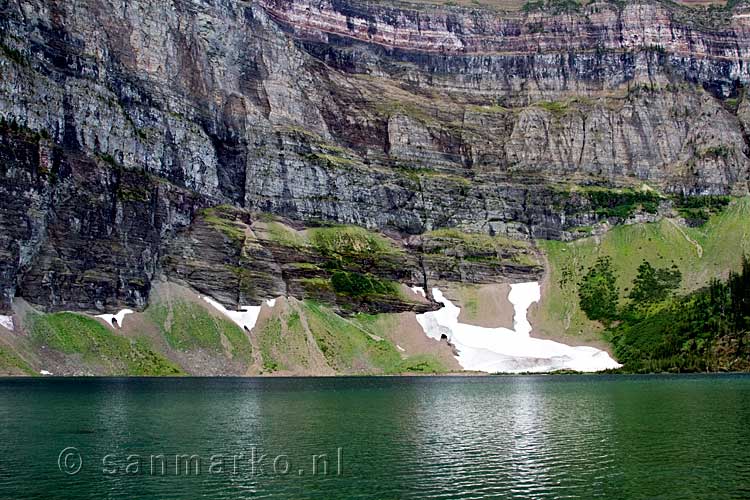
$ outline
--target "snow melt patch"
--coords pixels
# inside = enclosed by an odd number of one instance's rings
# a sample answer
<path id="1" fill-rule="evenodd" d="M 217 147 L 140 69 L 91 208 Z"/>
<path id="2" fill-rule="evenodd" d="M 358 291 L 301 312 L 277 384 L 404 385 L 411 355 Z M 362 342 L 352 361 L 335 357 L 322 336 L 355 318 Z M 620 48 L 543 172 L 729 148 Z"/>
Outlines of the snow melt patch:
<path id="1" fill-rule="evenodd" d="M 135 311 L 128 309 L 124 309 L 113 315 L 109 314 L 97 315 L 96 317 L 104 320 L 109 326 L 114 328 L 113 320 L 117 320 L 117 324 L 120 329 L 123 325 L 124 318 L 127 314 L 131 314 Z"/>
<path id="2" fill-rule="evenodd" d="M 226 309 L 223 305 L 211 298 L 206 296 L 204 300 L 221 312 L 239 326 L 250 331 L 252 330 L 256 323 L 262 306 L 241 306 L 239 311 L 234 311 Z"/>
<path id="3" fill-rule="evenodd" d="M 272 308 L 275 307 L 276 301 L 276 299 L 274 298 L 266 301 L 266 304 L 270 307 Z"/>
<path id="4" fill-rule="evenodd" d="M 43 376 L 51 376 L 54 374 L 46 370 L 41 370 L 40 373 Z"/>
<path id="5" fill-rule="evenodd" d="M 447 299 L 439 289 L 433 287 L 433 297 L 445 306 L 440 310 L 417 315 L 417 320 L 428 337 L 440 340 L 443 334 L 458 350 L 457 358 L 463 369 L 493 373 L 536 372 L 546 372 L 566 369 L 584 372 L 591 372 L 620 367 L 606 352 L 592 347 L 582 346 L 575 347 L 549 340 L 530 338 L 532 328 L 527 318 L 527 312 L 531 304 L 540 300 L 540 288 L 537 282 L 512 284 L 508 299 L 514 307 L 514 329 L 500 328 L 486 328 L 458 322 L 460 309 Z"/>
<path id="6" fill-rule="evenodd" d="M 9 330 L 12 331 L 14 330 L 14 325 L 13 318 L 10 316 L 4 315 L 0 315 L 0 325 Z"/>

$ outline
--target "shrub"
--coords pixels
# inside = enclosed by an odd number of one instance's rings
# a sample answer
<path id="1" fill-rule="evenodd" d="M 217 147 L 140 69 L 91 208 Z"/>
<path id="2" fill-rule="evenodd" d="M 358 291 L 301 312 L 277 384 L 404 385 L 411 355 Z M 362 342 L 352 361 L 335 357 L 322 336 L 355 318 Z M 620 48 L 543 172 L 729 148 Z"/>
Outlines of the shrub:
<path id="1" fill-rule="evenodd" d="M 390 282 L 382 280 L 374 276 L 338 270 L 334 272 L 331 277 L 331 283 L 336 293 L 355 297 L 373 295 L 394 295 L 398 293 L 396 285 Z"/>

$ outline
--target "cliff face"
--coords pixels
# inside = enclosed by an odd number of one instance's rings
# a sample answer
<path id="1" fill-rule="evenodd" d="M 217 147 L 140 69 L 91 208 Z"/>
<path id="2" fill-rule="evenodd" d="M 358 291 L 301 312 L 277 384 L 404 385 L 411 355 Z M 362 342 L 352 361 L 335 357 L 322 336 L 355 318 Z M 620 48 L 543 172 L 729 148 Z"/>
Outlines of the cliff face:
<path id="1" fill-rule="evenodd" d="M 688 10 L 667 2 L 591 2 L 584 6 L 545 9 L 529 2 L 523 12 L 514 13 L 427 6 L 395 8 L 361 1 L 321 1 L 259 0 L 271 17 L 287 26 L 308 48 L 320 43 L 319 55 L 325 53 L 328 63 L 344 62 L 340 68 L 348 71 L 379 70 L 392 76 L 396 74 L 392 61 L 408 62 L 423 83 L 455 90 L 474 91 L 480 90 L 504 93 L 518 102 L 527 103 L 537 95 L 593 91 L 624 84 L 633 79 L 661 79 L 665 64 L 686 80 L 710 86 L 717 95 L 729 96 L 746 77 L 744 63 L 750 54 L 750 43 L 748 39 L 749 13 L 744 7 L 723 11 Z M 662 54 L 661 58 L 649 58 L 648 51 Z M 367 57 L 367 51 L 377 52 L 380 58 Z"/>
<path id="2" fill-rule="evenodd" d="M 503 239 L 572 238 L 576 229 L 607 218 L 594 199 L 571 188 L 583 186 L 638 188 L 645 183 L 661 194 L 746 194 L 748 178 L 747 104 L 743 89 L 748 80 L 750 10 L 743 6 L 701 13 L 651 0 L 620 4 L 601 2 L 571 10 L 539 9 L 508 13 L 450 7 L 396 6 L 349 1 L 173 1 L 169 2 L 89 0 L 78 2 L 22 0 L 0 3 L 0 115 L 3 119 L 0 174 L 1 282 L 4 310 L 15 295 L 50 309 L 111 310 L 125 305 L 143 307 L 154 278 L 164 273 L 231 304 L 287 293 L 310 295 L 302 280 L 330 280 L 339 272 L 422 285 L 427 280 L 462 280 L 482 283 L 536 278 L 541 273 L 533 250 Z M 400 274 L 388 258 L 360 268 L 324 252 L 314 242 L 290 249 L 256 236 L 261 211 L 300 226 L 337 222 L 387 233 L 403 255 Z M 356 308 L 402 310 L 417 307 L 407 301 L 357 302 Z M 492 236 L 490 243 L 458 235 L 418 236 L 443 227 Z M 233 205 L 240 213 L 206 214 L 206 208 Z M 319 269 L 305 275 L 298 264 L 311 264 Z M 344 301 L 334 289 L 328 301 Z M 249 291 L 242 275 L 255 283 Z"/>

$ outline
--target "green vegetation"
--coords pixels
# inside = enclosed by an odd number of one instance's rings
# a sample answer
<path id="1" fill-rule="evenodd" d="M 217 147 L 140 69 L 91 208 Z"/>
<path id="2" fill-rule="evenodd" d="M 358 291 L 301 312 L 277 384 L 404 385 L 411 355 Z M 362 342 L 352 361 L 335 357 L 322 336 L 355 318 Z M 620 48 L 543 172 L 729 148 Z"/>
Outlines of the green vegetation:
<path id="1" fill-rule="evenodd" d="M 426 355 L 414 356 L 403 360 L 393 343 L 382 337 L 382 332 L 373 331 L 376 316 L 360 314 L 351 319 L 342 318 L 326 307 L 311 301 L 304 301 L 303 307 L 309 327 L 318 346 L 329 365 L 338 372 L 361 374 L 371 373 L 394 374 L 409 372 L 416 373 L 438 373 L 446 370 L 441 363 L 432 356 Z"/>
<path id="2" fill-rule="evenodd" d="M 311 244 L 324 255 L 331 256 L 367 256 L 396 253 L 397 249 L 384 237 L 357 226 L 334 226 L 329 227 L 311 229 L 309 236 Z"/>
<path id="3" fill-rule="evenodd" d="M 26 324 L 29 325 L 32 340 L 36 345 L 48 347 L 66 354 L 80 354 L 84 361 L 103 367 L 109 373 L 135 376 L 144 375 L 174 375 L 183 373 L 180 368 L 160 354 L 154 351 L 145 339 L 129 339 L 115 334 L 97 320 L 83 315 L 71 313 L 40 314 L 30 313 L 26 318 Z"/>
<path id="4" fill-rule="evenodd" d="M 568 103 L 564 102 L 556 101 L 543 101 L 535 104 L 553 114 L 557 115 L 561 115 L 565 114 L 568 110 Z"/>
<path id="5" fill-rule="evenodd" d="M 426 236 L 431 239 L 437 239 L 456 240 L 468 251 L 479 253 L 497 250 L 499 248 L 511 247 L 514 248 L 528 248 L 528 244 L 522 241 L 514 240 L 501 236 L 492 236 L 482 233 L 468 233 L 452 228 L 445 228 L 427 232 Z"/>
<path id="6" fill-rule="evenodd" d="M 574 0 L 529 0 L 523 6 L 523 11 L 528 13 L 536 11 L 543 11 L 555 14 L 571 11 L 576 11 L 580 9 L 581 5 L 578 1 Z"/>
<path id="7" fill-rule="evenodd" d="M 217 230 L 222 232 L 228 238 L 233 241 L 243 242 L 245 238 L 245 225 L 235 220 L 235 210 L 231 207 L 222 205 L 201 210 L 199 213 L 207 223 Z"/>
<path id="8" fill-rule="evenodd" d="M 670 268 L 661 268 L 655 269 L 648 261 L 644 261 L 638 268 L 638 271 L 633 283 L 633 287 L 628 296 L 630 300 L 629 308 L 632 310 L 642 310 L 671 298 L 679 287 L 682 279 L 682 274 L 674 263 Z"/>
<path id="9" fill-rule="evenodd" d="M 393 324 L 381 319 L 392 320 L 392 316 L 360 314 L 345 318 L 321 303 L 309 300 L 301 303 L 289 304 L 288 313 L 270 319 L 255 330 L 260 352 L 262 373 L 290 372 L 303 373 L 311 368 L 317 346 L 326 363 L 339 374 L 360 374 L 438 373 L 446 371 L 442 363 L 432 355 L 421 355 L 404 358 L 389 338 L 388 325 Z"/>
<path id="10" fill-rule="evenodd" d="M 304 278 L 299 281 L 307 293 L 308 293 L 312 296 L 319 296 L 321 292 L 332 291 L 332 285 L 329 279 L 325 278 Z"/>
<path id="11" fill-rule="evenodd" d="M 398 295 L 399 291 L 397 285 L 392 282 L 382 280 L 370 274 L 363 274 L 344 271 L 333 271 L 330 281 L 334 291 L 339 294 L 355 297 L 363 297 L 375 295 Z"/>
<path id="12" fill-rule="evenodd" d="M 611 192 L 601 191 L 588 191 L 587 196 L 590 202 L 594 207 L 597 214 L 606 217 L 628 218 L 639 208 L 644 211 L 652 214 L 657 212 L 659 200 L 660 198 L 658 194 L 648 191 L 624 191 L 613 195 Z"/>
<path id="13" fill-rule="evenodd" d="M 260 348 L 263 372 L 270 373 L 280 371 L 307 369 L 309 365 L 309 359 L 310 353 L 307 341 L 307 335 L 303 326 L 300 314 L 297 310 L 292 310 L 285 319 L 275 318 L 271 319 L 261 328 L 256 333 Z"/>
<path id="14" fill-rule="evenodd" d="M 31 376 L 38 376 L 38 374 L 29 364 L 5 347 L 0 346 L 0 372 L 5 373 L 14 373 L 19 372 Z"/>
<path id="15" fill-rule="evenodd" d="M 319 271 L 322 269 L 318 265 L 306 262 L 295 262 L 287 264 L 291 268 L 302 270 Z"/>
<path id="16" fill-rule="evenodd" d="M 110 166 L 116 169 L 121 169 L 122 167 L 115 159 L 114 157 L 109 154 L 105 153 L 103 153 L 98 155 L 99 159 Z"/>
<path id="17" fill-rule="evenodd" d="M 347 373 L 368 373 L 377 372 L 392 373 L 392 367 L 398 365 L 401 359 L 395 347 L 388 342 L 375 340 L 364 330 L 351 321 L 342 318 L 329 309 L 317 303 L 305 301 L 304 306 L 309 326 L 319 348 L 330 366 L 338 372 Z"/>
<path id="18" fill-rule="evenodd" d="M 398 164 L 392 167 L 392 170 L 397 172 L 414 182 L 418 183 L 422 177 L 429 176 L 438 175 L 437 171 L 423 167 L 409 166 Z"/>
<path id="19" fill-rule="evenodd" d="M 345 169 L 350 169 L 361 165 L 356 161 L 338 154 L 318 152 L 313 152 L 302 155 L 304 158 L 314 163 L 332 168 Z"/>
<path id="20" fill-rule="evenodd" d="M 283 368 L 277 360 L 275 356 L 274 350 L 282 345 L 282 328 L 280 319 L 274 318 L 267 323 L 262 330 L 258 332 L 258 336 L 260 347 L 262 361 L 263 371 L 271 373 Z"/>
<path id="21" fill-rule="evenodd" d="M 282 245 L 290 247 L 303 247 L 307 243 L 304 237 L 292 229 L 278 222 L 272 221 L 268 221 L 266 225 L 267 234 L 271 240 Z"/>
<path id="22" fill-rule="evenodd" d="M 469 111 L 480 113 L 488 113 L 488 114 L 512 112 L 514 109 L 503 106 L 499 104 L 493 105 L 469 105 L 465 108 Z"/>
<path id="23" fill-rule="evenodd" d="M 712 215 L 716 215 L 720 213 L 728 206 L 732 199 L 731 196 L 709 195 L 703 196 L 679 196 L 675 198 L 674 205 L 678 213 L 683 217 L 689 221 L 701 224 L 705 223 Z"/>
<path id="24" fill-rule="evenodd" d="M 220 318 L 209 313 L 205 308 L 187 301 L 176 301 L 169 305 L 162 303 L 151 305 L 146 311 L 147 316 L 157 325 L 171 347 L 184 351 L 203 349 L 216 352 L 222 352 L 223 348 L 222 338 L 226 339 L 231 347 L 231 354 L 233 358 L 241 360 L 249 360 L 252 353 L 252 347 L 244 331 L 227 318 Z"/>
<path id="25" fill-rule="evenodd" d="M 0 116 L 0 133 L 6 134 L 8 133 L 19 134 L 23 136 L 27 139 L 36 142 L 42 139 L 49 139 L 50 137 L 49 132 L 46 130 L 36 131 L 20 124 L 13 118 L 7 119 Z"/>
<path id="26" fill-rule="evenodd" d="M 352 308 L 351 299 L 359 299 L 364 301 L 382 299 L 399 299 L 403 298 L 397 283 L 379 278 L 369 273 L 365 274 L 339 270 L 333 270 L 330 278 L 302 278 L 300 282 L 309 296 L 318 300 L 327 300 L 327 293 L 331 292 L 345 299 L 339 305 L 343 308 Z"/>
<path id="27" fill-rule="evenodd" d="M 466 299 L 463 303 L 464 310 L 467 317 L 472 318 L 476 318 L 478 314 L 479 310 L 478 305 L 478 298 L 474 295 Z"/>
<path id="28" fill-rule="evenodd" d="M 401 298 L 398 285 L 388 280 L 382 279 L 368 272 L 358 272 L 350 269 L 366 269 L 374 264 L 380 267 L 392 265 L 388 260 L 398 256 L 402 251 L 385 238 L 362 228 L 353 226 L 335 226 L 311 229 L 308 235 L 310 244 L 319 254 L 327 259 L 323 266 L 330 276 L 326 278 L 321 277 L 302 279 L 304 288 L 320 298 L 320 291 L 332 290 L 338 295 L 361 298 L 384 297 Z"/>
<path id="29" fill-rule="evenodd" d="M 619 309 L 620 293 L 617 283 L 617 279 L 612 269 L 612 260 L 608 257 L 599 257 L 593 267 L 589 269 L 578 286 L 579 304 L 581 309 L 591 321 L 599 321 L 608 327 L 612 322 L 622 318 L 624 312 Z M 654 268 L 648 261 L 643 261 L 638 268 L 628 298 L 630 302 L 626 308 L 628 314 L 645 310 L 672 297 L 680 285 L 683 276 L 675 264 L 668 268 Z"/>
<path id="30" fill-rule="evenodd" d="M 593 267 L 588 271 L 579 285 L 579 294 L 580 306 L 589 319 L 609 324 L 612 320 L 616 319 L 619 299 L 619 290 L 616 283 L 616 278 L 611 268 L 611 259 L 607 257 L 599 257 Z"/>
<path id="31" fill-rule="evenodd" d="M 117 193 L 117 198 L 123 201 L 140 202 L 147 202 L 151 196 L 146 186 L 119 186 Z"/>
<path id="32" fill-rule="evenodd" d="M 511 262 L 522 265 L 537 266 L 539 262 L 533 253 L 529 243 L 500 236 L 491 236 L 487 234 L 473 233 L 466 233 L 456 229 L 449 228 L 430 231 L 423 236 L 423 245 L 425 254 L 446 256 L 453 258 L 458 257 L 468 261 L 485 261 L 494 263 Z"/>
<path id="33" fill-rule="evenodd" d="M 707 285 L 712 278 L 726 275 L 727 270 L 739 268 L 742 253 L 750 253 L 750 198 L 741 198 L 729 204 L 723 212 L 711 216 L 705 224 L 699 227 L 682 227 L 673 221 L 665 219 L 654 223 L 617 226 L 601 236 L 584 238 L 573 242 L 539 241 L 539 245 L 546 254 L 550 270 L 548 288 L 537 312 L 537 323 L 540 329 L 550 335 L 568 334 L 577 336 L 579 341 L 598 341 L 601 337 L 602 325 L 588 319 L 579 306 L 578 289 L 583 277 L 600 256 L 610 257 L 621 300 L 625 300 L 637 273 L 638 267 L 645 259 L 655 267 L 670 268 L 674 263 L 683 276 L 681 293 L 692 291 Z"/>
<path id="34" fill-rule="evenodd" d="M 402 0 L 393 0 L 397 3 L 403 3 L 410 8 L 418 8 L 422 6 L 431 6 L 435 5 L 449 7 L 478 8 L 493 10 L 512 11 L 519 11 L 523 6 L 526 0 Z"/>
<path id="35" fill-rule="evenodd" d="M 443 373 L 447 370 L 442 363 L 433 356 L 429 355 L 415 355 L 403 360 L 400 365 L 397 373 L 417 373 L 432 374 Z"/>
<path id="36" fill-rule="evenodd" d="M 645 261 L 640 265 L 626 306 L 614 314 L 617 323 L 607 329 L 605 334 L 612 343 L 618 360 L 623 363 L 625 371 L 649 372 L 660 371 L 698 371 L 724 369 L 747 369 L 750 335 L 750 261 L 744 258 L 741 273 L 731 273 L 726 283 L 714 278 L 708 286 L 681 297 L 675 296 L 681 280 L 681 273 L 675 268 L 655 268 Z"/>
<path id="37" fill-rule="evenodd" d="M 405 116 L 426 125 L 430 125 L 439 126 L 441 122 L 437 118 L 437 110 L 432 110 L 424 106 L 419 101 L 399 100 L 384 100 L 386 99 L 374 103 L 377 112 L 387 118 L 397 115 Z"/>
<path id="38" fill-rule="evenodd" d="M 379 234 L 357 226 L 334 225 L 312 228 L 305 231 L 297 231 L 277 220 L 271 215 L 266 214 L 260 216 L 260 224 L 253 226 L 253 231 L 259 235 L 260 241 L 270 242 L 293 249 L 293 256 L 304 261 L 287 263 L 288 269 L 297 271 L 294 277 L 306 292 L 305 297 L 345 304 L 351 300 L 335 301 L 337 295 L 346 298 L 356 297 L 363 299 L 381 298 L 389 300 L 399 300 L 403 298 L 398 285 L 389 278 L 403 272 L 402 264 L 406 258 L 404 251 L 387 238 Z M 203 210 L 200 214 L 206 222 L 233 240 L 242 240 L 245 246 L 257 243 L 254 239 L 244 240 L 247 225 L 237 209 L 219 206 Z M 235 274 L 240 282 L 240 288 L 248 295 L 254 295 L 253 283 L 257 281 L 253 272 L 240 266 L 225 265 L 226 269 Z"/>
<path id="39" fill-rule="evenodd" d="M 703 158 L 708 158 L 725 159 L 729 157 L 734 150 L 733 146 L 720 145 L 716 146 L 712 146 L 698 152 L 698 157 Z"/>
<path id="40" fill-rule="evenodd" d="M 733 113 L 736 113 L 738 109 L 740 101 L 738 98 L 728 98 L 723 101 L 723 102 L 726 108 Z"/>
<path id="41" fill-rule="evenodd" d="M 21 66 L 28 66 L 28 62 L 25 56 L 21 52 L 16 49 L 12 48 L 1 42 L 0 43 L 0 52 L 6 57 L 17 64 Z"/>
<path id="42" fill-rule="evenodd" d="M 653 214 L 657 212 L 662 197 L 656 192 L 646 189 L 635 190 L 630 188 L 616 189 L 593 187 L 586 187 L 573 190 L 560 192 L 563 198 L 561 203 L 557 203 L 568 213 L 579 213 L 583 211 L 591 211 L 603 218 L 611 218 L 626 219 L 634 214 L 638 210 Z M 584 199 L 586 203 L 580 203 L 580 199 Z"/>
<path id="43" fill-rule="evenodd" d="M 229 342 L 231 346 L 231 354 L 233 359 L 246 360 L 250 360 L 252 353 L 252 346 L 244 331 L 231 321 L 224 319 L 218 319 L 219 330 Z"/>

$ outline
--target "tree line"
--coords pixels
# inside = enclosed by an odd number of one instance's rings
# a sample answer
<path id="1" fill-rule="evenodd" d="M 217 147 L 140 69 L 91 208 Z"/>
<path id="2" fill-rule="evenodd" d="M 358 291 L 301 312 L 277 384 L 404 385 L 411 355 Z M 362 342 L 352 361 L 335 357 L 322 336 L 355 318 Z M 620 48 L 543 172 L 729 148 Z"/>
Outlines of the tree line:
<path id="1" fill-rule="evenodd" d="M 743 257 L 741 271 L 730 273 L 726 282 L 715 278 L 705 287 L 687 294 L 679 295 L 682 277 L 678 267 L 656 268 L 644 260 L 623 302 L 610 257 L 600 257 L 579 282 L 579 305 L 589 319 L 601 322 L 606 327 L 605 334 L 614 347 L 614 354 L 628 372 L 673 372 L 739 370 L 750 370 L 750 259 Z"/>

